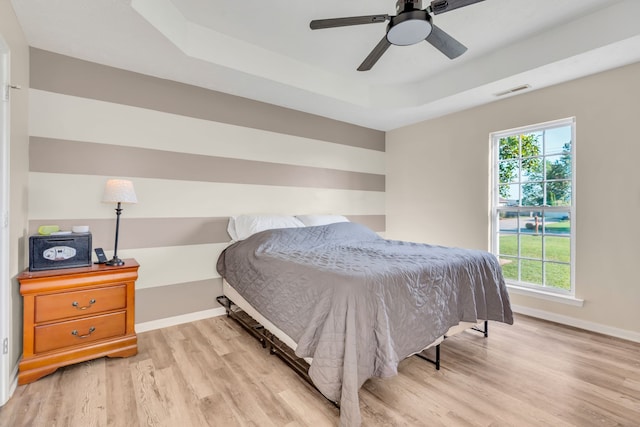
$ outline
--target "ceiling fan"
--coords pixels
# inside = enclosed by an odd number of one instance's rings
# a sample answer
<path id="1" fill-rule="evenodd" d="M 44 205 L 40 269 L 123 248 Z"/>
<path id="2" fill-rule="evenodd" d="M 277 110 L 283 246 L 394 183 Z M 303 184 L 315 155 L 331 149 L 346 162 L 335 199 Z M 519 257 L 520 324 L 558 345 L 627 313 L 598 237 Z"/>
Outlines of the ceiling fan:
<path id="1" fill-rule="evenodd" d="M 397 0 L 396 5 L 397 16 L 391 16 L 386 14 L 327 19 L 313 20 L 309 24 L 312 30 L 383 22 L 390 21 L 387 27 L 386 34 L 365 59 L 359 67 L 357 71 L 366 71 L 370 70 L 391 45 L 405 46 L 415 44 L 421 41 L 425 40 L 449 58 L 454 59 L 463 54 L 468 49 L 444 31 L 432 23 L 431 14 L 436 15 L 476 3 L 484 0 L 433 0 L 428 7 L 422 10 L 422 0 Z"/>

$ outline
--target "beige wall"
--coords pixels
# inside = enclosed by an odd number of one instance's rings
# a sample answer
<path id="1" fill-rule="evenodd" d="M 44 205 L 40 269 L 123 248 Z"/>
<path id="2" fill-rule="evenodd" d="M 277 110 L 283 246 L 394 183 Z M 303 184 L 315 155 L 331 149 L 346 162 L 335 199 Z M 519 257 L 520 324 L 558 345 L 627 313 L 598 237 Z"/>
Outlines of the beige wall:
<path id="1" fill-rule="evenodd" d="M 23 86 L 21 90 L 12 90 L 10 105 L 10 245 L 9 273 L 11 278 L 12 294 L 12 336 L 10 340 L 10 353 L 12 360 L 11 370 L 15 368 L 22 353 L 22 300 L 15 277 L 24 269 L 27 263 L 25 247 L 25 240 L 27 225 L 28 146 L 28 137 L 27 133 L 29 68 L 28 45 L 9 1 L 1 0 L 0 5 L 0 33 L 5 41 L 9 45 L 11 66 L 10 71 L 12 84 Z"/>
<path id="2" fill-rule="evenodd" d="M 584 299 L 584 307 L 577 307 L 511 293 L 512 303 L 523 311 L 567 323 L 640 341 L 640 279 L 636 270 L 640 256 L 640 197 L 638 119 L 640 111 L 640 63 L 503 100 L 387 133 L 387 237 L 393 238 L 483 249 L 489 249 L 489 194 L 490 154 L 489 133 L 567 117 L 576 117 L 576 278 L 576 297 Z"/>
<path id="3" fill-rule="evenodd" d="M 209 315 L 218 306 L 214 298 L 221 293 L 221 280 L 215 268 L 216 259 L 230 239 L 226 232 L 228 216 L 243 214 L 300 214 L 311 213 L 342 214 L 384 233 L 385 227 L 385 133 L 288 109 L 84 61 L 31 48 L 30 107 L 29 230 L 33 234 L 41 224 L 57 224 L 67 230 L 73 225 L 90 225 L 94 247 L 103 247 L 111 257 L 115 225 L 114 207 L 100 203 L 104 184 L 109 177 L 132 179 L 140 203 L 123 207 L 118 255 L 122 258 L 135 257 L 141 265 L 136 295 L 136 324 L 160 324 L 179 315 L 183 319 Z"/>

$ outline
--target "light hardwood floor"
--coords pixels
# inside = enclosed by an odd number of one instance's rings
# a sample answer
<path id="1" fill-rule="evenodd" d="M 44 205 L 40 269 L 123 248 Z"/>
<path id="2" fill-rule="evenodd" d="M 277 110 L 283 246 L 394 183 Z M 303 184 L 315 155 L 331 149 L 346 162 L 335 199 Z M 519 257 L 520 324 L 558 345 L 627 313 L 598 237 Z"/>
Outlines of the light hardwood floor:
<path id="1" fill-rule="evenodd" d="M 439 372 L 429 363 L 414 356 L 400 363 L 398 376 L 383 380 L 369 380 L 359 392 L 364 426 L 640 426 L 640 344 L 612 338 L 518 315 L 513 326 L 491 322 L 489 337 L 468 331 L 447 340 L 442 347 L 442 368 Z M 0 409 L 0 427 L 73 426 L 336 426 L 339 411 L 279 360 L 264 349 L 231 319 L 220 317 L 139 334 L 139 355 L 124 359 L 100 359 L 61 369 L 55 373 L 31 384 L 19 387 L 6 405 Z"/>

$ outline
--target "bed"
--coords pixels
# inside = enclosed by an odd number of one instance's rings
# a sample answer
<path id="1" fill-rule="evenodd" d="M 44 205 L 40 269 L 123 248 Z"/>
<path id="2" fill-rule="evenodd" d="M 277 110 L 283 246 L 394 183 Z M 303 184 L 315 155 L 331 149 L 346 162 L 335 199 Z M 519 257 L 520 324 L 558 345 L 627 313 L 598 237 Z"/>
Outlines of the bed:
<path id="1" fill-rule="evenodd" d="M 363 225 L 345 221 L 317 225 L 318 222 L 285 223 L 285 228 L 270 228 L 271 223 L 242 232 L 243 216 L 230 221 L 230 233 L 236 242 L 227 247 L 218 258 L 217 268 L 225 282 L 225 294 L 245 310 L 252 310 L 269 329 L 276 329 L 288 346 L 294 349 L 296 356 L 311 361 L 308 374 L 316 388 L 328 399 L 339 403 L 341 426 L 356 426 L 361 423 L 358 391 L 368 378 L 396 376 L 399 362 L 437 342 L 453 328 L 477 323 L 481 319 L 513 324 L 513 317 L 499 263 L 495 256 L 484 251 L 445 247 L 384 239 Z"/>

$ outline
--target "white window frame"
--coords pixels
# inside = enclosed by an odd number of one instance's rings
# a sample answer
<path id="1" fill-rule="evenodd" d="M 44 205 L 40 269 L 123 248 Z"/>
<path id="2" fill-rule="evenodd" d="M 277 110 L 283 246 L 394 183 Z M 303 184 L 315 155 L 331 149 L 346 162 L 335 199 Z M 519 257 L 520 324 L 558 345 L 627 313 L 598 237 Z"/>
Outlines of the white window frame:
<path id="1" fill-rule="evenodd" d="M 563 211 L 569 211 L 570 223 L 570 289 L 568 290 L 528 283 L 511 279 L 505 279 L 510 290 L 528 295 L 532 293 L 544 298 L 581 306 L 582 300 L 575 299 L 575 248 L 576 192 L 576 133 L 575 118 L 573 117 L 496 132 L 490 134 L 491 152 L 491 182 L 492 186 L 491 195 L 491 250 L 497 257 L 499 253 L 499 239 L 500 235 L 499 212 L 507 209 L 511 211 L 515 210 L 530 211 L 530 207 L 513 206 L 502 208 L 499 205 L 500 198 L 499 191 L 499 140 L 509 136 L 530 134 L 564 126 L 570 126 L 572 135 L 571 142 L 571 206 L 559 208 L 551 206 L 537 207 L 533 210 L 539 210 L 544 212 Z"/>

